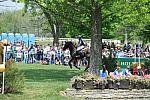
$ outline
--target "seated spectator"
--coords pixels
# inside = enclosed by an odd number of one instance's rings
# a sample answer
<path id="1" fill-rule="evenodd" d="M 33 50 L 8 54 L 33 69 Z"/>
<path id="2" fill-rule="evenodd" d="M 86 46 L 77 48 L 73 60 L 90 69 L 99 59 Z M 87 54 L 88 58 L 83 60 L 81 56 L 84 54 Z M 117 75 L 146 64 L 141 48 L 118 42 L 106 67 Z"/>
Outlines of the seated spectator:
<path id="1" fill-rule="evenodd" d="M 60 65 L 60 61 L 58 57 L 55 58 L 55 63 L 56 65 Z"/>
<path id="2" fill-rule="evenodd" d="M 123 76 L 132 75 L 130 72 L 130 66 L 127 66 L 126 69 L 125 68 L 122 74 Z"/>
<path id="3" fill-rule="evenodd" d="M 106 66 L 104 64 L 102 67 L 102 70 L 100 70 L 100 77 L 102 78 L 106 78 L 108 75 L 108 71 L 106 70 Z"/>
<path id="4" fill-rule="evenodd" d="M 143 66 L 142 69 L 142 71 L 145 76 L 147 73 L 147 68 L 146 70 Z"/>
<path id="5" fill-rule="evenodd" d="M 114 75 L 117 76 L 121 76 L 122 74 L 121 73 L 120 66 L 117 66 L 116 70 L 114 71 Z"/>
<path id="6" fill-rule="evenodd" d="M 138 68 L 138 72 L 139 74 L 137 75 L 141 76 L 144 76 L 144 74 L 141 68 L 141 66 L 136 67 Z"/>
<path id="7" fill-rule="evenodd" d="M 138 71 L 137 67 L 134 67 L 133 69 L 133 73 L 134 75 L 138 75 L 139 74 Z"/>

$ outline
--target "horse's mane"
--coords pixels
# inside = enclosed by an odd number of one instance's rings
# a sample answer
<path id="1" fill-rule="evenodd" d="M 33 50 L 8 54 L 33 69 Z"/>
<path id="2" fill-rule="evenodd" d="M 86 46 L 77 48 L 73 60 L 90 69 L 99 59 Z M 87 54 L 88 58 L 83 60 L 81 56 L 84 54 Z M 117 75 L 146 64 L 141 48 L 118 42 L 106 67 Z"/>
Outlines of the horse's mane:
<path id="1" fill-rule="evenodd" d="M 73 42 L 72 41 L 68 41 L 65 43 L 72 45 L 73 45 Z"/>

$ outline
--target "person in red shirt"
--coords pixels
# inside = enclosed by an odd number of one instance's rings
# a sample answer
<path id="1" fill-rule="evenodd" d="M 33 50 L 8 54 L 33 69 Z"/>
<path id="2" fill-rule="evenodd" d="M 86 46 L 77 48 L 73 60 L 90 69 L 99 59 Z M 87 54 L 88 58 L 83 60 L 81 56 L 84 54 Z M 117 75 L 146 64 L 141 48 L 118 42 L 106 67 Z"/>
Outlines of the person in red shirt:
<path id="1" fill-rule="evenodd" d="M 135 67 L 133 69 L 133 73 L 134 75 L 138 75 L 139 74 L 138 69 L 139 68 Z"/>

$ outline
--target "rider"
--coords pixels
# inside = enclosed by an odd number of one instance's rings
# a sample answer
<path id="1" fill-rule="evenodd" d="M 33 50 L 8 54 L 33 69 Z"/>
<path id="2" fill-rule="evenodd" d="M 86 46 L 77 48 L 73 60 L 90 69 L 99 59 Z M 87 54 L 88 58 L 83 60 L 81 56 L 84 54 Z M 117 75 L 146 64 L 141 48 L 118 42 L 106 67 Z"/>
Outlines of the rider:
<path id="1" fill-rule="evenodd" d="M 79 36 L 78 46 L 77 47 L 77 51 L 80 51 L 84 49 L 86 45 L 84 41 L 83 41 L 81 36 Z"/>
<path id="2" fill-rule="evenodd" d="M 82 51 L 85 47 L 86 45 L 84 41 L 83 41 L 81 36 L 79 36 L 79 41 L 78 42 L 76 54 L 82 56 L 84 56 Z"/>

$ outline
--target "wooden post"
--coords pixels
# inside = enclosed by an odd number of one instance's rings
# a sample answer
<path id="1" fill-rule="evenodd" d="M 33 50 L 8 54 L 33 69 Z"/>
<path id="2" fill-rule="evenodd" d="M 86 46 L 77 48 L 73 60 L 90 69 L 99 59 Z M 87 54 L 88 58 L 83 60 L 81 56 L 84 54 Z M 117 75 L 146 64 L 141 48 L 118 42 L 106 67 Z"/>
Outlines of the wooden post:
<path id="1" fill-rule="evenodd" d="M 2 94 L 4 94 L 5 84 L 5 70 L 3 72 L 3 76 L 2 89 Z M 3 55 L 3 65 L 5 69 L 5 57 L 6 50 L 6 46 L 4 46 Z"/>
<path id="2" fill-rule="evenodd" d="M 4 82 L 5 72 L 3 72 L 3 78 L 2 89 L 2 94 L 4 94 L 5 82 L 4 84 L 5 80 Z"/>

